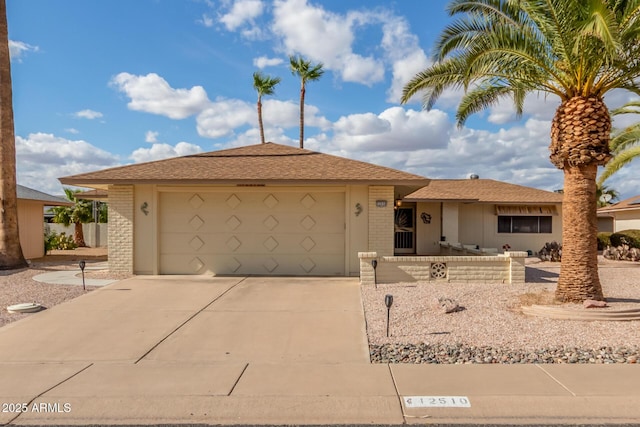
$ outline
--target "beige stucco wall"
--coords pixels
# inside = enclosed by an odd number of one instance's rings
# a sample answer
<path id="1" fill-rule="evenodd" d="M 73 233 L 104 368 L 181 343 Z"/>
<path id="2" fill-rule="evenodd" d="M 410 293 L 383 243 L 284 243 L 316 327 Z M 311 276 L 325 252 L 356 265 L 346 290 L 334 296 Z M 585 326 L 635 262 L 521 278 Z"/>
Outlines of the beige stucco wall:
<path id="1" fill-rule="evenodd" d="M 557 205 L 558 215 L 552 215 L 552 233 L 498 233 L 498 218 L 495 212 L 495 204 L 459 204 L 459 242 L 468 245 L 474 244 L 484 248 L 496 248 L 501 251 L 503 245 L 509 244 L 512 251 L 525 251 L 529 250 L 536 252 L 542 248 L 545 243 L 553 241 L 562 242 L 562 217 L 561 206 Z"/>
<path id="2" fill-rule="evenodd" d="M 390 256 L 394 254 L 394 186 L 369 186 L 368 192 L 369 224 L 369 231 L 368 235 L 369 245 L 369 251 L 375 251 L 381 256 Z M 380 208 L 375 204 L 379 201 L 386 201 L 386 206 Z"/>
<path id="3" fill-rule="evenodd" d="M 134 242 L 134 259 L 133 268 L 135 274 L 158 274 L 158 270 L 157 259 L 158 255 L 157 248 L 157 195 L 155 185 L 136 185 L 134 191 Z"/>
<path id="4" fill-rule="evenodd" d="M 360 185 L 362 186 L 347 186 L 345 205 L 346 237 L 346 248 L 345 253 L 347 258 L 346 262 L 348 267 L 347 272 L 348 276 L 358 276 L 360 271 L 360 261 L 358 257 L 358 252 L 368 251 L 369 215 L 369 205 L 368 201 L 369 195 L 369 191 L 368 186 Z"/>
<path id="5" fill-rule="evenodd" d="M 422 255 L 439 254 L 440 252 L 441 220 L 441 203 L 427 203 L 421 202 L 416 204 L 416 253 Z M 422 212 L 431 216 L 431 221 L 427 224 L 421 219 Z"/>
<path id="6" fill-rule="evenodd" d="M 111 271 L 133 272 L 134 238 L 134 190 L 133 185 L 110 185 L 108 188 L 108 215 L 109 219 L 108 238 L 108 253 L 109 267 Z"/>
<path id="7" fill-rule="evenodd" d="M 459 204 L 452 202 L 444 202 L 442 205 L 442 234 L 445 238 L 447 242 L 454 243 L 461 243 L 459 233 Z"/>
<path id="8" fill-rule="evenodd" d="M 44 256 L 44 225 L 43 206 L 42 202 L 23 200 L 18 200 L 17 206 L 18 214 L 19 237 L 23 254 L 26 259 L 38 258 Z"/>
<path id="9" fill-rule="evenodd" d="M 637 211 L 622 211 L 613 213 L 615 217 L 614 224 L 614 231 L 616 232 L 633 229 L 640 229 L 640 211 L 636 210 Z"/>

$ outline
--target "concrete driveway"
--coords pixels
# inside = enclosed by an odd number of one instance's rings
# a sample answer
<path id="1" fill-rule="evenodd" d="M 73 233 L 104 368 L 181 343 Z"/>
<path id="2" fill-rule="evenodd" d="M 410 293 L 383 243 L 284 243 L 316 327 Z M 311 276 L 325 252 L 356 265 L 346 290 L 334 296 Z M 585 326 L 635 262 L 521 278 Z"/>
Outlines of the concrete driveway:
<path id="1" fill-rule="evenodd" d="M 596 366 L 488 365 L 439 366 L 369 364 L 364 322 L 358 279 L 168 277 L 136 277 L 102 288 L 74 300 L 0 328 L 0 425 L 35 425 L 250 424 L 380 424 L 544 424 L 629 423 L 635 425 L 640 417 L 639 392 L 640 370 L 631 365 Z M 471 407 L 412 407 L 407 401 L 423 401 L 450 396 L 463 396 Z"/>
<path id="2" fill-rule="evenodd" d="M 350 278 L 220 278 L 193 276 L 156 276 L 133 278 L 114 284 L 0 329 L 1 360 L 5 362 L 114 361 L 128 361 L 137 363 L 143 360 L 203 362 L 349 362 L 368 363 L 368 353 L 364 319 L 358 281 Z"/>

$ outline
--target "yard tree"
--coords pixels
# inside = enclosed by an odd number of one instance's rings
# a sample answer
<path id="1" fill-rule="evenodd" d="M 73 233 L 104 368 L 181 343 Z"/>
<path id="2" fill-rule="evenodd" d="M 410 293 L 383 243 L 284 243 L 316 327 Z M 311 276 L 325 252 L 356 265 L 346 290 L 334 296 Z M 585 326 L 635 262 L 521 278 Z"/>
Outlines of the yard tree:
<path id="1" fill-rule="evenodd" d="M 72 206 L 62 206 L 52 207 L 51 211 L 54 215 L 53 222 L 63 224 L 67 226 L 74 224 L 74 241 L 78 247 L 86 247 L 82 224 L 93 221 L 92 206 L 91 201 L 77 198 L 77 194 L 79 190 L 73 190 L 66 188 L 64 189 L 67 199 L 74 203 Z"/>
<path id="2" fill-rule="evenodd" d="M 526 95 L 530 93 L 545 93 L 557 96 L 561 102 L 551 123 L 550 146 L 550 160 L 564 175 L 563 226 L 563 249 L 560 274 L 555 294 L 556 300 L 578 302 L 588 299 L 604 300 L 597 264 L 596 174 L 598 165 L 605 165 L 610 158 L 609 146 L 611 123 L 609 111 L 603 100 L 604 95 L 615 88 L 640 94 L 636 81 L 640 75 L 640 1 L 633 0 L 453 0 L 447 6 L 449 14 L 456 19 L 444 29 L 435 44 L 435 62 L 412 78 L 404 87 L 402 101 L 406 104 L 415 94 L 422 93 L 425 108 L 431 108 L 445 89 L 452 88 L 464 91 L 456 115 L 458 126 L 462 127 L 468 117 L 505 99 L 511 99 L 518 117 L 522 115 Z"/>
<path id="3" fill-rule="evenodd" d="M 610 144 L 612 158 L 598 178 L 598 184 L 603 185 L 605 181 L 635 158 L 640 157 L 640 121 L 634 123 L 627 127 L 613 132 Z M 619 108 L 611 111 L 611 115 L 632 114 L 640 114 L 640 101 L 632 101 Z"/>
<path id="4" fill-rule="evenodd" d="M 293 74 L 299 76 L 301 81 L 300 96 L 300 117 L 299 144 L 300 148 L 304 148 L 304 105 L 306 90 L 306 82 L 319 80 L 324 73 L 323 64 L 319 63 L 314 65 L 310 61 L 306 61 L 302 56 L 290 56 L 290 68 Z"/>
<path id="5" fill-rule="evenodd" d="M 5 0 L 0 0 L 0 148 L 0 270 L 21 268 L 27 266 L 20 244 L 18 224 L 16 178 L 16 158 L 12 95 L 11 69 L 8 39 L 8 31 Z"/>
<path id="6" fill-rule="evenodd" d="M 254 72 L 253 77 L 253 86 L 258 95 L 257 102 L 257 109 L 261 143 L 264 144 L 265 142 L 262 112 L 262 97 L 268 95 L 273 95 L 275 92 L 275 86 L 281 82 L 280 77 L 276 77 L 266 76 L 259 72 Z"/>

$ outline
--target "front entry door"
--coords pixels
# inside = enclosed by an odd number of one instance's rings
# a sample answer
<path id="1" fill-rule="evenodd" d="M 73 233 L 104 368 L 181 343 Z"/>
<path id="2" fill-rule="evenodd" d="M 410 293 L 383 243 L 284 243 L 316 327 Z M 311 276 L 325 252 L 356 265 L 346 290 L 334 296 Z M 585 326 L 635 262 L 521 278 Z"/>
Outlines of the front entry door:
<path id="1" fill-rule="evenodd" d="M 408 207 L 397 207 L 394 213 L 395 215 L 395 254 L 411 254 L 415 253 L 415 209 L 412 205 Z"/>

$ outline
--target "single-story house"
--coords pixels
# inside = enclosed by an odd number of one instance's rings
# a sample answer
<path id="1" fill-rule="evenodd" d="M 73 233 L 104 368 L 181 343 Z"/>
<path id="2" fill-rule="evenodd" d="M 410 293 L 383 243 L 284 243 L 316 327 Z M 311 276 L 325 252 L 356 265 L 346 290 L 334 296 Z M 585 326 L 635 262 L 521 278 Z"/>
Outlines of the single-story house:
<path id="1" fill-rule="evenodd" d="M 114 168 L 61 178 L 63 184 L 108 190 L 109 216 L 109 263 L 111 269 L 146 274 L 200 274 L 359 275 L 358 252 L 372 248 L 386 255 L 393 255 L 393 229 L 394 195 L 400 187 L 415 191 L 430 182 L 426 178 L 389 168 L 274 143 L 267 143 Z"/>
<path id="2" fill-rule="evenodd" d="M 611 205 L 603 207 L 598 209 L 598 231 L 603 232 L 615 232 L 632 229 L 640 229 L 640 195 L 632 197 Z"/>
<path id="3" fill-rule="evenodd" d="M 44 216 L 45 206 L 70 206 L 73 204 L 65 199 L 47 194 L 21 185 L 17 185 L 17 204 L 19 235 L 23 256 L 27 259 L 32 259 L 41 257 L 45 255 L 44 246 Z"/>
<path id="4" fill-rule="evenodd" d="M 489 179 L 481 179 L 473 176 L 469 179 L 449 179 L 433 180 L 426 186 L 416 191 L 403 196 L 402 206 L 399 208 L 400 216 L 406 208 L 407 216 L 416 218 L 416 252 L 420 254 L 438 254 L 445 245 L 473 247 L 479 250 L 485 249 L 489 252 L 502 251 L 504 246 L 513 251 L 530 251 L 535 253 L 543 247 L 545 243 L 553 241 L 562 242 L 562 223 L 561 206 L 563 195 L 556 193 Z"/>
<path id="5" fill-rule="evenodd" d="M 137 274 L 185 274 L 358 275 L 360 271 L 359 252 L 374 252 L 380 256 L 429 253 L 439 247 L 440 238 L 485 246 L 501 246 L 506 243 L 528 249 L 559 238 L 561 231 L 559 215 L 561 195 L 480 179 L 499 196 L 507 188 L 515 188 L 512 199 L 485 197 L 458 189 L 475 183 L 470 180 L 450 181 L 449 198 L 423 189 L 441 188 L 439 181 L 385 167 L 274 143 L 267 143 L 119 167 L 61 178 L 62 184 L 107 190 L 109 206 L 109 263 L 112 270 L 133 272 Z M 522 243 L 535 234 L 532 244 Z M 528 192 L 528 197 L 520 197 L 520 192 Z"/>

